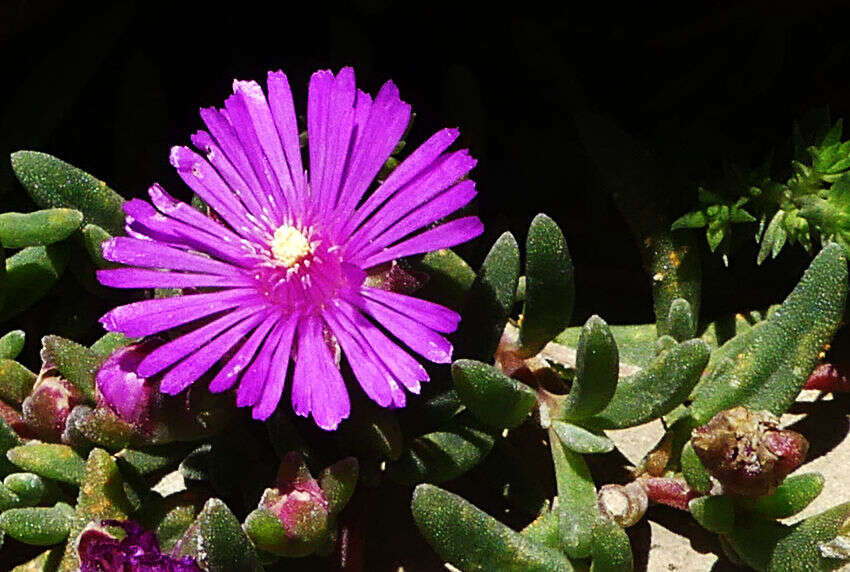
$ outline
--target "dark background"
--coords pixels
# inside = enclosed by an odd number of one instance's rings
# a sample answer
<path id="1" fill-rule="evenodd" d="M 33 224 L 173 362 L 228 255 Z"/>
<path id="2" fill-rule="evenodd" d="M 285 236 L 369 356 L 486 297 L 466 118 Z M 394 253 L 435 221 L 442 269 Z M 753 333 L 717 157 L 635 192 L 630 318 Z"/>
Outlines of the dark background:
<path id="1" fill-rule="evenodd" d="M 793 121 L 810 109 L 829 105 L 837 118 L 846 114 L 850 87 L 847 7 L 838 2 L 716 2 L 709 7 L 666 10 L 638 5 L 623 8 L 606 2 L 580 7 L 515 3 L 506 8 L 464 3 L 394 3 L 388 0 L 361 0 L 343 5 L 314 3 L 314 8 L 277 2 L 273 7 L 246 2 L 215 6 L 200 3 L 115 3 L 6 0 L 0 4 L 0 47 L 3 88 L 0 98 L 0 156 L 24 147 L 49 152 L 100 177 L 125 196 L 139 196 L 155 180 L 179 196 L 189 196 L 167 162 L 168 150 L 201 126 L 197 108 L 223 103 L 233 78 L 264 80 L 266 70 L 281 68 L 289 74 L 299 110 L 306 109 L 306 81 L 315 69 L 354 65 L 359 86 L 373 93 L 391 77 L 417 113 L 410 143 L 419 143 L 441 126 L 458 125 L 463 141 L 480 161 L 474 175 L 480 191 L 478 203 L 488 234 L 463 252 L 476 265 L 496 235 L 509 228 L 521 239 L 533 215 L 542 211 L 556 218 L 566 233 L 577 270 L 577 322 L 596 312 L 612 323 L 652 320 L 648 279 L 641 269 L 637 246 L 606 192 L 605 175 L 589 155 L 575 126 L 574 115 L 590 111 L 608 117 L 659 159 L 663 177 L 683 182 L 672 188 L 684 212 L 694 205 L 697 186 L 715 181 L 724 160 L 751 167 L 774 151 L 783 158 Z M 754 267 L 753 227 L 741 227 L 728 271 L 704 249 L 704 318 L 780 300 L 789 291 L 808 259 L 798 246 L 787 248 L 779 260 Z M 0 167 L 1 210 L 32 209 L 5 160 Z"/>

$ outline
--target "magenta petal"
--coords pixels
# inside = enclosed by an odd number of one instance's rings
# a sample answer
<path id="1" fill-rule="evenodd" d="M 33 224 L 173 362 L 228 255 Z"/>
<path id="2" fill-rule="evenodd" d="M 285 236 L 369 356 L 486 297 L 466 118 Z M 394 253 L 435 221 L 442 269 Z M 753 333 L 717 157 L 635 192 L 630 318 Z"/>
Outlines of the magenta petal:
<path id="1" fill-rule="evenodd" d="M 162 392 L 175 395 L 193 383 L 206 372 L 246 335 L 254 327 L 260 322 L 262 316 L 257 314 L 249 317 L 222 334 L 179 363 L 163 376 L 160 386 Z"/>
<path id="2" fill-rule="evenodd" d="M 240 305 L 263 303 L 253 289 L 233 289 L 218 292 L 199 294 L 160 299 L 146 300 L 117 307 L 106 314 L 99 320 L 108 331 L 120 332 L 129 337 L 139 337 L 151 335 Z"/>
<path id="3" fill-rule="evenodd" d="M 384 408 L 392 402 L 390 383 L 392 379 L 377 356 L 370 355 L 371 347 L 361 345 L 360 341 L 354 338 L 336 318 L 336 311 L 326 309 L 323 316 L 337 339 L 358 382 L 370 398 Z"/>
<path id="4" fill-rule="evenodd" d="M 254 360 L 242 376 L 237 391 L 237 398 L 236 403 L 238 407 L 253 406 L 259 399 L 271 370 L 271 365 L 273 356 L 285 330 L 286 323 L 278 322 L 260 347 Z"/>
<path id="5" fill-rule="evenodd" d="M 282 72 L 269 72 L 267 79 L 268 100 L 275 124 L 284 149 L 293 187 L 296 189 L 296 198 L 295 205 L 300 206 L 305 187 L 299 137 L 299 131 L 290 87 L 286 75 Z"/>
<path id="6" fill-rule="evenodd" d="M 460 315 L 452 310 L 438 304 L 414 297 L 375 288 L 364 287 L 360 290 L 363 295 L 386 305 L 438 332 L 450 333 L 455 331 L 461 319 Z"/>
<path id="7" fill-rule="evenodd" d="M 102 243 L 102 255 L 109 261 L 150 268 L 158 268 L 215 274 L 227 276 L 235 271 L 232 265 L 174 248 L 155 241 L 124 237 L 116 237 Z"/>
<path id="8" fill-rule="evenodd" d="M 422 233 L 371 256 L 364 261 L 363 266 L 369 268 L 388 261 L 412 255 L 451 247 L 474 238 L 483 232 L 483 225 L 478 217 L 472 216 L 457 219 Z"/>
<path id="9" fill-rule="evenodd" d="M 283 328 L 283 332 L 277 342 L 263 389 L 258 403 L 252 408 L 252 418 L 260 420 L 265 420 L 272 414 L 279 404 L 284 387 L 290 359 L 294 335 L 298 321 L 296 317 L 290 317 Z"/>
<path id="10" fill-rule="evenodd" d="M 220 370 L 211 382 L 209 388 L 211 392 L 218 393 L 227 390 L 236 383 L 245 367 L 250 363 L 258 349 L 270 330 L 281 318 L 277 312 L 273 312 L 254 330 L 249 338 Z"/>
<path id="11" fill-rule="evenodd" d="M 227 276 L 204 274 L 189 274 L 132 268 L 98 270 L 96 274 L 99 282 L 104 285 L 116 288 L 186 288 L 209 287 L 247 287 L 255 285 L 255 281 L 240 273 L 235 273 L 231 276 Z"/>
<path id="12" fill-rule="evenodd" d="M 295 411 L 298 415 L 306 417 L 312 413 L 314 419 L 318 426 L 326 430 L 335 430 L 341 420 L 347 418 L 350 412 L 350 401 L 341 375 L 335 364 L 322 334 L 321 320 L 313 316 L 301 320 L 298 330 L 298 349 L 293 380 L 292 398 Z"/>

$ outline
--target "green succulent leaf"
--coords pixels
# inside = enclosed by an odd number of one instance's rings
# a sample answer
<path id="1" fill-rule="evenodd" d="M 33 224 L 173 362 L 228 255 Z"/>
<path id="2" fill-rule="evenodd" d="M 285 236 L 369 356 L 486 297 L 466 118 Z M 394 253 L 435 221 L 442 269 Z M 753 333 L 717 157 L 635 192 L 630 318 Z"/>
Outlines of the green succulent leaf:
<path id="1" fill-rule="evenodd" d="M 262 570 L 254 545 L 246 535 L 237 519 L 226 505 L 219 499 L 213 498 L 207 501 L 197 518 L 176 547 L 177 557 L 192 556 L 206 570 L 210 572 L 244 571 L 247 572 Z"/>
<path id="2" fill-rule="evenodd" d="M 630 572 L 634 569 L 632 552 L 628 535 L 617 523 L 608 518 L 600 517 L 593 523 L 592 558 L 590 572 Z"/>
<path id="3" fill-rule="evenodd" d="M 122 233 L 124 224 L 124 214 L 121 207 L 125 200 L 103 182 L 80 170 L 48 154 L 32 151 L 19 151 L 12 154 L 12 166 L 18 179 L 28 192 L 33 200 L 42 208 L 66 207 L 76 209 L 82 212 L 86 222 L 99 225 L 114 235 Z"/>
<path id="4" fill-rule="evenodd" d="M 505 375 L 501 370 L 490 365 L 472 360 L 456 360 L 452 366 L 452 375 L 457 393 L 472 413 L 488 426 L 513 428 L 524 422 L 536 404 L 536 394 L 533 389 L 522 383 Z"/>
<path id="5" fill-rule="evenodd" d="M 6 248 L 20 248 L 32 246 L 45 246 L 65 239 L 80 227 L 83 217 L 82 213 L 74 209 L 57 208 L 43 210 L 25 214 L 10 212 L 0 214 L 0 244 Z"/>
<path id="6" fill-rule="evenodd" d="M 326 515 L 322 515 L 322 521 L 320 529 L 313 535 L 306 539 L 288 534 L 281 521 L 272 511 L 264 507 L 260 507 L 250 513 L 246 519 L 244 527 L 246 533 L 253 543 L 258 549 L 269 553 L 287 557 L 298 557 L 307 555 L 315 552 L 319 544 L 324 540 L 327 535 L 326 525 L 327 525 Z"/>
<path id="7" fill-rule="evenodd" d="M 328 510 L 331 515 L 337 515 L 345 506 L 353 494 L 358 481 L 359 467 L 356 457 L 349 457 L 339 461 L 323 470 L 317 480 L 328 501 Z"/>
<path id="8" fill-rule="evenodd" d="M 69 257 L 69 251 L 66 244 L 59 243 L 46 246 L 28 247 L 18 252 L 13 256 L 5 260 L 5 302 L 0 315 L 0 323 L 21 313 L 43 297 L 61 277 L 67 265 Z"/>
<path id="9" fill-rule="evenodd" d="M 824 487 L 825 479 L 820 473 L 807 473 L 786 478 L 771 495 L 760 497 L 753 503 L 752 510 L 767 518 L 778 519 L 790 517 L 800 512 L 818 497 Z"/>
<path id="10" fill-rule="evenodd" d="M 25 339 L 25 333 L 21 330 L 14 330 L 0 337 L 0 359 L 14 360 L 20 353 L 24 347 Z M 0 303 L 0 307 L 2 307 L 2 303 Z"/>
<path id="11" fill-rule="evenodd" d="M 687 228 L 700 228 L 705 227 L 708 223 L 708 219 L 704 211 L 699 210 L 689 212 L 675 220 L 671 226 L 671 230 L 677 230 Z"/>
<path id="12" fill-rule="evenodd" d="M 62 557 L 64 546 L 57 546 L 42 553 L 31 560 L 12 569 L 12 572 L 55 572 Z"/>
<path id="13" fill-rule="evenodd" d="M 8 449 L 7 456 L 10 461 L 25 471 L 37 474 L 42 477 L 79 486 L 83 481 L 86 469 L 86 463 L 72 448 L 66 445 L 49 443 L 34 443 Z"/>
<path id="14" fill-rule="evenodd" d="M 10 359 L 0 359 L 0 398 L 4 401 L 19 404 L 29 395 L 36 380 L 36 375 L 19 363 Z"/>
<path id="15" fill-rule="evenodd" d="M 655 324 L 639 324 L 637 325 L 608 325 L 608 329 L 611 333 L 617 346 L 621 368 L 620 375 L 625 376 L 635 372 L 630 370 L 634 370 L 645 367 L 655 359 L 656 355 L 654 344 L 658 336 Z M 584 326 L 567 328 L 558 335 L 554 342 L 577 350 L 580 337 L 584 330 Z"/>
<path id="16" fill-rule="evenodd" d="M 23 506 L 23 503 L 20 497 L 10 489 L 3 484 L 0 484 L 0 512 L 13 508 L 17 508 Z"/>
<path id="17" fill-rule="evenodd" d="M 538 214 L 533 220 L 529 229 L 526 245 L 526 278 L 525 299 L 519 337 L 519 344 L 526 355 L 535 355 L 569 325 L 574 305 L 575 293 L 573 266 L 564 236 L 557 224 L 545 214 Z"/>
<path id="18" fill-rule="evenodd" d="M 583 457 L 564 446 L 552 428 L 549 435 L 551 452 L 555 471 L 558 499 L 558 503 L 555 511 L 558 517 L 563 550 L 572 558 L 585 558 L 591 554 L 592 547 L 593 527 L 599 515 L 597 504 L 596 488 L 588 467 Z"/>
<path id="19" fill-rule="evenodd" d="M 817 362 L 819 353 L 830 340 L 841 320 L 847 294 L 847 265 L 842 249 L 834 243 L 825 247 L 812 263 L 798 284 L 779 309 L 765 321 L 726 343 L 712 357 L 714 362 L 692 394 L 691 412 L 697 424 L 703 424 L 720 411 L 738 405 L 744 405 L 755 410 L 767 410 L 780 416 L 791 405 Z"/>
<path id="20" fill-rule="evenodd" d="M 486 257 L 476 278 L 469 290 L 464 307 L 463 318 L 459 328 L 457 354 L 490 363 L 497 348 L 512 308 L 520 270 L 520 258 L 518 245 L 512 234 L 506 232 L 497 239 Z"/>
<path id="21" fill-rule="evenodd" d="M 95 355 L 101 358 L 105 358 L 110 356 L 116 350 L 136 342 L 137 338 L 128 338 L 122 334 L 117 332 L 109 332 L 92 344 L 89 349 Z"/>
<path id="22" fill-rule="evenodd" d="M 843 524 L 850 516 L 850 503 L 844 503 L 791 526 L 785 525 L 773 520 L 765 519 L 753 513 L 741 513 L 736 519 L 734 530 L 724 538 L 746 564 L 759 572 L 800 572 L 812 570 L 828 570 L 837 568 L 844 564 L 841 560 L 824 556 L 820 549 L 820 544 L 832 541 L 839 533 Z"/>
<path id="23" fill-rule="evenodd" d="M 171 443 L 163 445 L 147 447 L 142 449 L 133 449 L 125 448 L 116 453 L 115 457 L 120 466 L 129 466 L 136 474 L 145 475 L 174 466 L 181 462 L 194 447 L 184 443 Z"/>
<path id="24" fill-rule="evenodd" d="M 7 458 L 7 454 L 10 449 L 22 445 L 22 441 L 15 431 L 11 427 L 6 420 L 0 417 L 0 475 L 5 475 L 17 471 L 17 467 Z"/>
<path id="25" fill-rule="evenodd" d="M 487 571 L 492 570 L 524 572 L 566 572 L 574 569 L 565 556 L 556 550 L 538 544 L 514 531 L 474 506 L 459 496 L 429 484 L 422 484 L 415 489 L 412 502 L 413 516 L 423 536 L 442 558 L 458 568 L 468 571 Z"/>
<path id="26" fill-rule="evenodd" d="M 419 292 L 423 298 L 437 302 L 453 309 L 458 310 L 462 307 L 466 294 L 475 281 L 476 273 L 462 258 L 449 249 L 443 249 L 425 254 L 416 266 L 420 270 L 428 274 L 429 279 Z"/>
<path id="27" fill-rule="evenodd" d="M 82 237 L 83 245 L 93 265 L 98 269 L 113 268 L 118 265 L 103 258 L 101 247 L 102 243 L 112 238 L 112 235 L 102 228 L 94 224 L 86 224 L 82 230 Z"/>
<path id="28" fill-rule="evenodd" d="M 64 541 L 68 536 L 74 517 L 73 508 L 64 503 L 58 503 L 53 507 L 30 507 L 11 509 L 4 512 L 0 516 L 0 526 L 6 534 L 23 543 L 40 546 L 50 546 Z"/>
<path id="29" fill-rule="evenodd" d="M 696 329 L 689 302 L 681 298 L 677 298 L 671 303 L 667 318 L 669 335 L 674 338 L 677 342 L 682 342 L 695 337 L 696 333 Z"/>
<path id="30" fill-rule="evenodd" d="M 34 506 L 40 503 L 46 494 L 48 487 L 44 479 L 33 473 L 15 473 L 7 475 L 3 481 L 3 485 L 18 497 L 23 506 Z"/>
<path id="31" fill-rule="evenodd" d="M 591 431 L 582 427 L 560 421 L 552 421 L 552 428 L 563 446 L 576 453 L 585 454 L 606 453 L 612 451 L 614 447 L 614 443 L 603 434 Z"/>
<path id="32" fill-rule="evenodd" d="M 45 359 L 54 365 L 65 378 L 87 399 L 91 402 L 96 401 L 95 375 L 101 364 L 103 359 L 88 348 L 70 340 L 50 334 L 42 339 L 43 350 L 42 354 Z"/>
<path id="33" fill-rule="evenodd" d="M 711 476 L 707 469 L 703 466 L 693 447 L 692 443 L 689 440 L 683 447 L 681 455 L 681 467 L 683 476 L 690 487 L 702 494 L 706 494 L 711 490 L 712 486 Z"/>
<path id="34" fill-rule="evenodd" d="M 584 325 L 579 336 L 576 354 L 576 372 L 570 392 L 561 409 L 555 416 L 571 420 L 580 419 L 596 414 L 607 406 L 616 390 L 620 367 L 620 359 L 617 343 L 608 326 L 600 317 L 593 315 Z"/>
<path id="35" fill-rule="evenodd" d="M 734 527 L 735 511 L 734 503 L 731 498 L 724 495 L 717 496 L 704 496 L 693 499 L 689 503 L 689 508 L 691 513 L 699 524 L 711 532 L 718 534 L 727 534 L 731 533 Z"/>
<path id="36" fill-rule="evenodd" d="M 694 339 L 678 345 L 659 356 L 646 368 L 620 381 L 613 397 L 606 407 L 596 415 L 585 421 L 586 425 L 604 429 L 624 428 L 642 424 L 667 414 L 683 402 L 696 384 L 709 359 L 709 348 L 702 340 Z"/>
<path id="37" fill-rule="evenodd" d="M 495 438 L 490 429 L 483 427 L 469 413 L 465 412 L 455 417 L 439 430 L 414 438 L 397 461 L 391 462 L 387 468 L 387 476 L 398 483 L 405 484 L 414 484 L 425 482 L 439 483 L 453 479 L 465 473 L 480 463 L 492 448 Z"/>

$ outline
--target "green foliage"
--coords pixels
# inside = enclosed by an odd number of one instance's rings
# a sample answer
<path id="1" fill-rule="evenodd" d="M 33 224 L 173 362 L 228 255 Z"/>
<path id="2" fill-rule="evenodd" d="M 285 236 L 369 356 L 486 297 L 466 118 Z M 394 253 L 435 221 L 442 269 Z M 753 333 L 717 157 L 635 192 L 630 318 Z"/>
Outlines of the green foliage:
<path id="1" fill-rule="evenodd" d="M 47 246 L 26 247 L 5 261 L 5 301 L 0 313 L 0 323 L 23 312 L 44 296 L 61 277 L 68 263 L 69 254 L 66 244 L 58 243 Z"/>
<path id="2" fill-rule="evenodd" d="M 570 392 L 557 416 L 572 420 L 589 417 L 601 411 L 611 401 L 617 386 L 620 364 L 617 344 L 607 324 L 597 316 L 592 316 L 583 327 L 579 337 L 576 355 L 576 372 Z"/>
<path id="3" fill-rule="evenodd" d="M 563 446 L 576 453 L 585 454 L 607 453 L 614 449 L 614 443 L 601 432 L 595 432 L 576 425 L 560 421 L 552 421 L 552 428 Z"/>
<path id="4" fill-rule="evenodd" d="M 36 380 L 36 375 L 19 363 L 10 359 L 0 359 L 0 397 L 5 401 L 20 404 L 29 394 Z"/>
<path id="5" fill-rule="evenodd" d="M 0 359 L 14 360 L 20 353 L 24 347 L 25 339 L 25 333 L 21 330 L 14 330 L 0 337 Z"/>
<path id="6" fill-rule="evenodd" d="M 734 501 L 730 497 L 723 495 L 717 496 L 704 496 L 696 498 L 690 501 L 689 506 L 689 510 L 699 524 L 711 532 L 718 534 L 727 534 L 731 533 L 734 527 L 735 513 Z"/>
<path id="7" fill-rule="evenodd" d="M 590 555 L 592 548 L 593 526 L 599 515 L 597 505 L 596 488 L 588 467 L 582 456 L 564 446 L 552 429 L 549 438 L 555 472 L 558 504 L 553 511 L 558 519 L 563 550 L 572 558 L 584 558 Z"/>
<path id="8" fill-rule="evenodd" d="M 31 472 L 43 477 L 79 486 L 83 481 L 86 469 L 86 464 L 82 457 L 69 446 L 51 443 L 35 443 L 11 448 L 7 453 L 8 459 L 17 466 L 26 471 Z"/>
<path id="9" fill-rule="evenodd" d="M 77 210 L 61 208 L 43 210 L 25 214 L 17 213 L 0 213 L 0 244 L 6 248 L 20 248 L 32 246 L 45 246 L 65 239 L 81 226 L 83 215 Z"/>
<path id="10" fill-rule="evenodd" d="M 11 537 L 26 544 L 41 546 L 48 546 L 60 543 L 68 537 L 74 516 L 73 508 L 65 503 L 58 503 L 53 507 L 37 507 L 15 508 L 4 511 L 0 516 L 0 528 Z"/>
<path id="11" fill-rule="evenodd" d="M 262 570 L 254 545 L 246 535 L 237 519 L 226 505 L 218 498 L 211 498 L 206 503 L 195 521 L 189 528 L 179 543 L 176 552 L 178 556 L 191 556 L 206 570 L 213 572 L 221 572 L 236 570 L 248 572 Z"/>
<path id="12" fill-rule="evenodd" d="M 748 202 L 748 197 L 739 198 L 733 202 L 724 200 L 719 196 L 700 187 L 699 192 L 699 208 L 684 215 L 673 222 L 671 229 L 675 230 L 687 228 L 706 228 L 706 238 L 711 251 L 714 252 L 719 247 L 725 238 L 728 242 L 732 224 L 752 222 L 757 219 L 744 209 L 744 205 Z"/>
<path id="13" fill-rule="evenodd" d="M 538 544 L 522 536 L 475 507 L 457 495 L 431 485 L 423 484 L 415 489 L 412 502 L 412 512 L 417 525 L 425 538 L 444 560 L 463 570 L 476 571 L 496 570 L 513 571 L 566 572 L 574 569 L 567 558 L 556 550 Z"/>
<path id="14" fill-rule="evenodd" d="M 525 355 L 531 356 L 536 354 L 561 331 L 568 326 L 573 311 L 575 292 L 572 263 L 564 236 L 556 223 L 544 214 L 538 214 L 533 220 L 529 229 L 526 245 L 526 266 L 525 299 L 519 337 L 519 343 Z"/>
<path id="15" fill-rule="evenodd" d="M 633 568 L 633 557 L 629 538 L 623 529 L 612 520 L 600 516 L 593 525 L 593 535 L 591 572 L 631 572 Z"/>
<path id="16" fill-rule="evenodd" d="M 681 455 L 681 468 L 683 476 L 686 480 L 689 486 L 699 493 L 706 494 L 712 489 L 712 483 L 710 473 L 703 465 L 696 453 L 691 442 L 689 440 L 683 447 Z"/>
<path id="17" fill-rule="evenodd" d="M 767 518 L 780 519 L 792 516 L 801 511 L 818 497 L 823 489 L 825 482 L 824 477 L 819 473 L 808 473 L 790 476 L 781 484 L 777 488 L 772 494 L 758 498 L 752 506 L 752 510 Z"/>
<path id="18" fill-rule="evenodd" d="M 96 398 L 95 381 L 95 374 L 103 360 L 91 350 L 70 340 L 57 336 L 50 335 L 42 339 L 44 357 L 57 368 L 64 378 L 68 380 L 84 397 L 93 402 Z"/>
<path id="19" fill-rule="evenodd" d="M 516 427 L 526 419 L 536 403 L 536 393 L 528 386 L 507 376 L 495 367 L 471 360 L 457 360 L 451 367 L 456 390 L 464 403 L 474 415 L 487 425 L 499 428 L 505 427 L 510 428 Z"/>
<path id="20" fill-rule="evenodd" d="M 842 249 L 833 243 L 825 247 L 815 259 L 798 284 L 779 309 L 767 320 L 729 341 L 712 356 L 713 362 L 692 395 L 691 412 L 697 424 L 705 423 L 719 411 L 738 405 L 745 405 L 755 410 L 767 410 L 778 415 L 784 413 L 794 400 L 817 362 L 819 354 L 832 337 L 842 317 L 847 293 L 847 263 Z"/>

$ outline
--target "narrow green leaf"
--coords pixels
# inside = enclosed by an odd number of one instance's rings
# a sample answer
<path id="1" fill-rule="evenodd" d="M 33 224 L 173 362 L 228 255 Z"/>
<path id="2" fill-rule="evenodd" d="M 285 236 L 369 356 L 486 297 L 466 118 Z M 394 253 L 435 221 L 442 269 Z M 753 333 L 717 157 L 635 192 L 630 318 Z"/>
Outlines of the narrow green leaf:
<path id="1" fill-rule="evenodd" d="M 631 572 L 633 568 L 633 557 L 630 542 L 627 534 L 617 523 L 608 518 L 599 517 L 593 525 L 592 561 L 589 572 Z"/>
<path id="2" fill-rule="evenodd" d="M 94 224 L 86 224 L 82 230 L 82 238 L 84 247 L 93 265 L 98 269 L 113 268 L 118 265 L 103 258 L 101 247 L 102 243 L 113 237 L 106 230 Z"/>
<path id="3" fill-rule="evenodd" d="M 63 376 L 91 402 L 96 400 L 95 375 L 103 360 L 91 350 L 77 343 L 55 335 L 50 335 L 42 338 L 43 349 L 42 354 L 44 358 L 54 364 Z"/>
<path id="4" fill-rule="evenodd" d="M 126 338 L 123 334 L 116 332 L 109 332 L 92 344 L 89 349 L 94 354 L 99 357 L 104 358 L 108 357 L 116 350 L 136 342 L 138 338 Z"/>
<path id="5" fill-rule="evenodd" d="M 771 495 L 761 497 L 756 500 L 752 507 L 754 511 L 767 518 L 778 519 L 790 517 L 801 511 L 818 497 L 824 487 L 825 479 L 820 473 L 807 473 L 786 478 Z"/>
<path id="6" fill-rule="evenodd" d="M 459 311 L 463 304 L 466 294 L 474 282 L 476 275 L 475 271 L 459 256 L 449 249 L 443 249 L 426 254 L 416 265 L 417 269 L 428 273 L 429 279 L 418 294 L 426 299 L 434 301 Z"/>
<path id="7" fill-rule="evenodd" d="M 120 466 L 125 463 L 140 475 L 145 475 L 174 466 L 181 462 L 192 449 L 194 445 L 182 443 L 168 443 L 170 444 L 149 447 L 142 449 L 123 449 L 116 453 L 115 457 Z"/>
<path id="8" fill-rule="evenodd" d="M 14 360 L 20 353 L 24 347 L 25 339 L 25 333 L 21 330 L 14 330 L 0 337 L 0 359 L 7 359 Z M 2 307 L 2 302 L 0 302 L 0 307 Z"/>
<path id="9" fill-rule="evenodd" d="M 44 296 L 58 280 L 66 268 L 69 256 L 69 252 L 66 244 L 59 243 L 47 246 L 29 247 L 18 252 L 13 256 L 5 261 L 6 276 L 5 281 L 5 303 L 0 314 L 0 322 L 15 316 L 27 309 Z"/>
<path id="10" fill-rule="evenodd" d="M 549 342 L 568 326 L 573 311 L 575 292 L 572 263 L 564 236 L 557 224 L 550 218 L 543 214 L 538 214 L 533 220 L 529 229 L 526 245 L 526 292 L 519 338 L 519 342 L 525 355 L 535 355 Z"/>
<path id="11" fill-rule="evenodd" d="M 76 485 L 81 485 L 85 472 L 85 461 L 70 447 L 66 445 L 49 443 L 34 443 L 27 445 L 14 447 L 7 452 L 7 456 L 10 461 L 25 471 L 34 473 L 42 477 Z"/>
<path id="12" fill-rule="evenodd" d="M 44 552 L 31 560 L 12 569 L 12 572 L 55 572 L 62 557 L 64 546 L 57 546 Z"/>
<path id="13" fill-rule="evenodd" d="M 566 572 L 574 569 L 566 557 L 557 551 L 538 544 L 522 536 L 458 496 L 432 485 L 422 484 L 415 489 L 412 502 L 413 515 L 417 525 L 428 542 L 443 559 L 463 570 L 491 570 L 525 572 Z"/>
<path id="14" fill-rule="evenodd" d="M 655 359 L 648 367 L 629 377 L 620 380 L 613 397 L 607 406 L 599 413 L 585 422 L 586 425 L 606 429 L 623 428 L 639 425 L 665 415 L 683 402 L 699 380 L 702 372 L 709 359 L 709 348 L 702 340 L 694 339 L 675 346 Z"/>
<path id="15" fill-rule="evenodd" d="M 0 243 L 7 248 L 20 248 L 32 246 L 45 246 L 65 239 L 81 226 L 83 215 L 75 209 L 56 208 L 43 210 L 25 214 L 10 212 L 0 214 Z"/>
<path id="16" fill-rule="evenodd" d="M 13 508 L 18 508 L 24 505 L 20 497 L 10 489 L 3 484 L 0 484 L 0 512 Z"/>
<path id="17" fill-rule="evenodd" d="M 33 199 L 41 208 L 64 207 L 77 209 L 84 214 L 86 222 L 99 225 L 114 235 L 122 233 L 124 222 L 124 214 L 121 207 L 125 200 L 103 182 L 80 170 L 48 154 L 32 151 L 19 151 L 12 154 L 12 166 L 17 177 Z"/>
<path id="18" fill-rule="evenodd" d="M 704 211 L 691 211 L 675 220 L 671 226 L 671 230 L 676 230 L 686 228 L 700 228 L 706 226 L 707 220 Z"/>
<path id="19" fill-rule="evenodd" d="M 19 404 L 29 395 L 36 380 L 36 375 L 19 363 L 10 359 L 0 359 L 0 398 L 4 401 Z"/>
<path id="20" fill-rule="evenodd" d="M 490 363 L 497 348 L 512 308 L 520 269 L 520 259 L 518 245 L 512 234 L 504 232 L 494 244 L 485 259 L 480 270 L 467 295 L 467 301 L 464 306 L 463 317 L 457 336 L 458 344 L 456 351 L 458 355 Z"/>
<path id="21" fill-rule="evenodd" d="M 777 415 L 783 414 L 793 402 L 817 362 L 819 354 L 832 337 L 841 320 L 847 294 L 847 264 L 841 247 L 833 243 L 825 247 L 812 263 L 798 284 L 779 309 L 772 313 L 767 320 L 756 324 L 753 328 L 731 340 L 715 352 L 714 363 L 693 392 L 691 410 L 697 424 L 704 424 L 719 411 L 742 404 L 754 410 L 767 410 Z"/>
<path id="22" fill-rule="evenodd" d="M 425 482 L 439 483 L 453 479 L 465 473 L 480 463 L 493 447 L 495 437 L 489 430 L 484 428 L 465 411 L 454 418 L 439 430 L 412 439 L 399 459 L 389 464 L 387 468 L 387 476 L 393 480 L 402 484 L 414 484 Z"/>
<path id="23" fill-rule="evenodd" d="M 717 496 L 704 496 L 693 499 L 689 503 L 689 508 L 691 513 L 699 524 L 711 532 L 718 534 L 728 534 L 732 532 L 734 525 L 735 507 L 731 498 L 724 495 Z"/>
<path id="24" fill-rule="evenodd" d="M 617 344 L 607 324 L 600 317 L 593 315 L 583 326 L 578 342 L 576 357 L 576 374 L 569 394 L 564 403 L 562 411 L 556 415 L 568 419 L 579 419 L 591 416 L 604 409 L 614 395 L 619 375 L 620 359 Z"/>
<path id="25" fill-rule="evenodd" d="M 0 516 L 0 526 L 6 534 L 19 541 L 27 544 L 41 546 L 48 546 L 62 542 L 68 537 L 73 518 L 73 509 L 65 503 L 59 503 L 53 507 L 31 507 L 11 509 L 4 512 Z"/>
<path id="26" fill-rule="evenodd" d="M 710 474 L 702 464 L 695 452 L 692 444 L 689 440 L 683 447 L 681 457 L 681 465 L 682 473 L 689 486 L 698 492 L 706 494 L 712 489 L 712 483 Z"/>
<path id="27" fill-rule="evenodd" d="M 258 571 L 262 569 L 254 546 L 246 535 L 237 519 L 226 505 L 220 499 L 212 498 L 206 502 L 203 509 L 177 546 L 177 557 L 190 556 L 196 559 L 201 567 L 210 572 L 242 571 L 247 572 Z"/>
<path id="28" fill-rule="evenodd" d="M 47 485 L 44 479 L 33 473 L 15 473 L 7 475 L 3 481 L 4 486 L 17 495 L 24 506 L 34 506 L 40 503 L 44 497 L 47 491 Z"/>
<path id="29" fill-rule="evenodd" d="M 614 447 L 614 443 L 608 438 L 604 434 L 592 432 L 582 427 L 559 421 L 552 421 L 552 427 L 562 444 L 569 449 L 577 453 L 583 454 L 606 453 L 612 451 Z"/>
<path id="30" fill-rule="evenodd" d="M 596 488 L 588 467 L 583 457 L 563 446 L 554 430 L 550 429 L 549 436 L 551 452 L 555 471 L 558 499 L 557 510 L 563 550 L 572 558 L 585 558 L 591 554 L 592 546 L 593 526 L 599 516 Z"/>
<path id="31" fill-rule="evenodd" d="M 696 334 L 695 329 L 695 325 L 691 311 L 689 302 L 681 298 L 676 298 L 671 304 L 667 319 L 668 323 L 668 332 L 676 341 L 681 342 L 694 338 Z"/>
<path id="32" fill-rule="evenodd" d="M 84 467 L 84 473 L 78 495 L 74 518 L 64 556 L 60 566 L 62 572 L 76 570 L 79 565 L 79 557 L 75 546 L 79 534 L 92 523 L 98 524 L 105 519 L 125 520 L 133 511 L 125 493 L 124 484 L 116 462 L 106 451 L 96 448 L 91 451 Z"/>
<path id="33" fill-rule="evenodd" d="M 354 492 L 358 480 L 359 468 L 357 459 L 353 457 L 348 457 L 324 469 L 317 480 L 328 501 L 328 510 L 331 515 L 339 513 L 349 501 Z"/>
<path id="34" fill-rule="evenodd" d="M 524 422 L 536 404 L 536 393 L 528 386 L 507 376 L 499 369 L 481 362 L 466 359 L 455 361 L 451 370 L 456 390 L 464 403 L 476 417 L 489 426 L 500 428 L 504 427 L 513 428 Z"/>
<path id="35" fill-rule="evenodd" d="M 4 419 L 0 416 L 0 475 L 5 475 L 17 471 L 17 467 L 6 457 L 9 450 L 22 444 L 20 437 L 16 433 Z"/>

